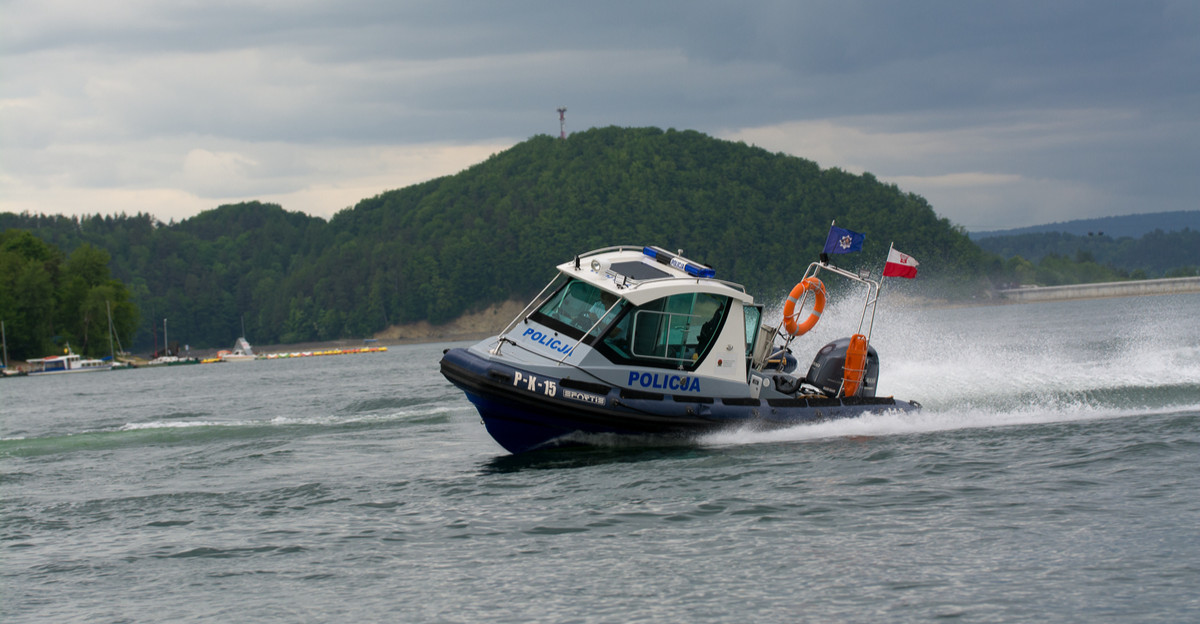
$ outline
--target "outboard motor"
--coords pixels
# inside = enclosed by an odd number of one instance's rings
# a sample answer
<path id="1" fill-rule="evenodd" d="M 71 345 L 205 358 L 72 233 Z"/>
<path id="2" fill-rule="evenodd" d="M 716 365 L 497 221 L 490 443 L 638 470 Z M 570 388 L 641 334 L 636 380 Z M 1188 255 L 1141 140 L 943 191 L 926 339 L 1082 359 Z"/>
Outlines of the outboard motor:
<path id="1" fill-rule="evenodd" d="M 830 396 L 836 395 L 843 382 L 844 367 L 851 337 L 838 339 L 826 345 L 818 352 L 811 365 L 804 382 L 819 389 Z M 874 347 L 868 346 L 866 369 L 863 381 L 855 396 L 864 397 L 874 397 L 878 378 L 879 364 L 878 356 Z"/>

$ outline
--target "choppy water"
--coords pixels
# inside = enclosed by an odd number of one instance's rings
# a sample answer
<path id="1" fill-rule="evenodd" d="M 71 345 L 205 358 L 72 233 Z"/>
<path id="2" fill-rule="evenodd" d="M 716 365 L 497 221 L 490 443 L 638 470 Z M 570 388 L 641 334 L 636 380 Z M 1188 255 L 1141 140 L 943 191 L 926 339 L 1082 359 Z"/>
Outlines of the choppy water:
<path id="1" fill-rule="evenodd" d="M 378 354 L 0 380 L 0 619 L 6 622 L 276 621 L 578 622 L 919 621 L 945 617 L 966 621 L 1198 621 L 1200 612 L 1200 295 L 938 310 L 882 310 L 873 341 L 882 359 L 881 391 L 923 402 L 920 414 L 878 416 L 767 433 L 731 432 L 676 446 L 650 447 L 616 443 L 611 448 L 511 457 L 490 441 L 468 402 L 436 372 L 442 345 L 402 347 Z M 811 349 L 820 345 L 842 311 L 832 310 L 819 327 Z"/>

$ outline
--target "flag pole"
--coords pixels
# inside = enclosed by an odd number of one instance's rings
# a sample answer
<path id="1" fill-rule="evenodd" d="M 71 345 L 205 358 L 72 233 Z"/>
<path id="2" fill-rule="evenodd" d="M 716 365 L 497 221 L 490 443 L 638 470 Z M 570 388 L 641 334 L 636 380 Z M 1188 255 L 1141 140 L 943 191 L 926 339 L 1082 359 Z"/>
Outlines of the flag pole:
<path id="1" fill-rule="evenodd" d="M 889 250 L 888 255 L 885 259 L 885 268 L 884 272 L 881 272 L 880 283 L 880 291 L 882 291 L 882 286 L 883 286 L 886 275 L 882 274 L 886 272 L 886 266 L 887 260 L 891 257 L 891 253 L 894 248 L 894 241 L 889 241 Z"/>
<path id="2" fill-rule="evenodd" d="M 876 293 L 875 302 L 877 306 L 879 300 L 882 295 L 882 290 L 885 282 L 886 276 L 883 271 L 881 274 L 879 282 L 879 287 Z M 868 329 L 867 338 L 869 342 L 873 332 L 874 315 L 873 313 Z M 888 257 L 890 257 L 892 249 L 894 248 L 894 241 L 889 241 L 889 252 Z M 886 258 L 885 260 L 885 270 L 886 268 Z"/>
<path id="3" fill-rule="evenodd" d="M 825 265 L 829 265 L 829 259 L 828 254 L 823 251 L 822 252 L 819 257 L 821 263 Z M 831 221 L 830 232 L 831 233 L 833 228 L 836 226 L 836 219 Z M 828 232 L 827 234 L 827 241 L 828 239 Z"/>
<path id="4" fill-rule="evenodd" d="M 886 277 L 887 276 L 882 273 L 886 273 L 886 268 L 887 258 L 891 258 L 891 253 L 894 249 L 894 241 L 889 241 L 889 250 L 888 255 L 885 259 L 885 271 L 881 272 L 880 283 L 880 292 L 882 292 L 882 288 Z"/>

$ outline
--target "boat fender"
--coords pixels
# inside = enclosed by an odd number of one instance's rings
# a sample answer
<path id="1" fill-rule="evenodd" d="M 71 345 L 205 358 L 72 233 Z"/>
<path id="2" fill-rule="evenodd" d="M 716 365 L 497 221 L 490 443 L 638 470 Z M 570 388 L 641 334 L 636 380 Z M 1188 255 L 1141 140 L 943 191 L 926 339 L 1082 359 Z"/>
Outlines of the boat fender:
<path id="1" fill-rule="evenodd" d="M 818 322 L 826 304 L 827 296 L 826 290 L 822 282 L 816 276 L 810 276 L 797 283 L 790 293 L 783 309 L 784 323 L 785 330 L 793 337 L 803 335 L 812 329 Z M 809 291 L 813 292 L 815 298 L 813 310 L 803 322 L 797 322 L 796 302 L 802 302 Z"/>
<path id="2" fill-rule="evenodd" d="M 851 338 L 846 354 L 843 370 L 843 396 L 855 396 L 859 390 L 866 368 L 868 343 L 865 335 L 855 334 Z"/>

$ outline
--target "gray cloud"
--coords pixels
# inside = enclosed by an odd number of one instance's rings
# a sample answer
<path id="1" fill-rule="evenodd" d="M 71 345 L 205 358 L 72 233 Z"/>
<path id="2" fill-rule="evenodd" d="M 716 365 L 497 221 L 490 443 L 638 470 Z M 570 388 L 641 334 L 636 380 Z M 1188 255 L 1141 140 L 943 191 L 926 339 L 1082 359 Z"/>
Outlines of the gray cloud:
<path id="1" fill-rule="evenodd" d="M 690 128 L 729 138 L 754 137 L 755 142 L 832 166 L 867 170 L 929 197 L 941 214 L 971 227 L 1004 227 L 1053 213 L 1056 219 L 1156 210 L 1194 209 L 1200 189 L 1192 170 L 1200 155 L 1200 5 L 1186 0 L 1109 2 L 807 1 L 720 2 L 376 1 L 232 2 L 182 5 L 138 1 L 8 0 L 0 26 L 0 166 L 0 208 L 71 212 L 61 199 L 96 190 L 94 206 L 109 206 L 143 190 L 215 200 L 275 196 L 326 214 L 344 206 L 315 207 L 301 199 L 308 187 L 344 188 L 346 193 L 384 191 L 350 183 L 335 161 L 376 150 L 438 154 L 444 175 L 473 163 L 454 160 L 454 145 L 477 159 L 480 145 L 504 145 L 558 129 L 553 107 L 566 104 L 569 129 L 608 125 Z M 989 188 L 945 190 L 967 180 L 1005 180 Z M 809 154 L 817 128 L 831 149 Z M 384 172 L 374 172 L 371 184 L 389 184 Z M 103 189 L 123 192 L 104 200 Z"/>

